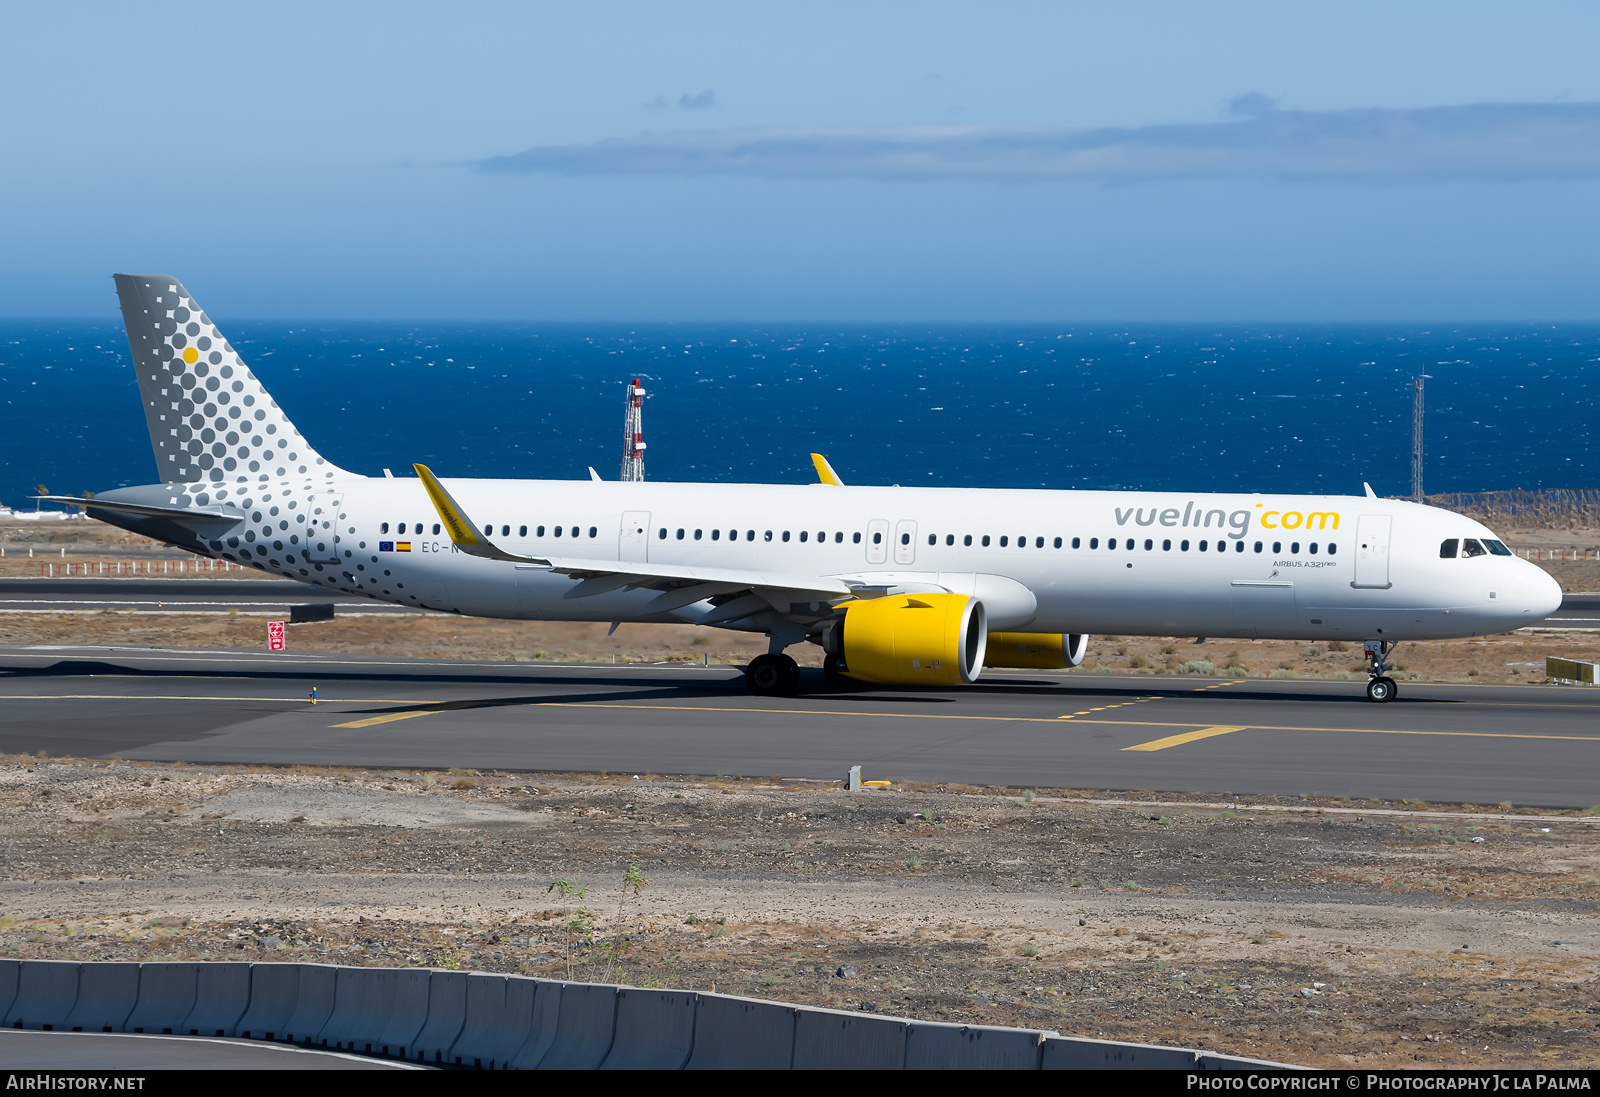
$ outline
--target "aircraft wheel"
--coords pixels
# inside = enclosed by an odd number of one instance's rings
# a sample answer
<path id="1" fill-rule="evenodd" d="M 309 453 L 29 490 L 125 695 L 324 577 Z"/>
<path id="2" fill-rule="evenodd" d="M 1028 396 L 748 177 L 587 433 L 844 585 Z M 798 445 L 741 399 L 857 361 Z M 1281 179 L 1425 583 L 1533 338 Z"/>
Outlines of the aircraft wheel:
<path id="1" fill-rule="evenodd" d="M 790 696 L 797 690 L 799 679 L 799 669 L 795 661 L 786 655 L 769 653 L 757 657 L 750 663 L 745 672 L 747 686 L 753 694 L 769 696 Z"/>
<path id="2" fill-rule="evenodd" d="M 1366 689 L 1367 698 L 1372 702 L 1381 703 L 1386 703 L 1394 699 L 1397 693 L 1397 686 L 1393 679 L 1384 676 L 1369 680 Z"/>
<path id="3" fill-rule="evenodd" d="M 843 661 L 836 655 L 829 654 L 824 657 L 822 669 L 827 680 L 832 686 L 843 687 L 850 684 L 850 680 L 845 676 L 843 668 Z"/>

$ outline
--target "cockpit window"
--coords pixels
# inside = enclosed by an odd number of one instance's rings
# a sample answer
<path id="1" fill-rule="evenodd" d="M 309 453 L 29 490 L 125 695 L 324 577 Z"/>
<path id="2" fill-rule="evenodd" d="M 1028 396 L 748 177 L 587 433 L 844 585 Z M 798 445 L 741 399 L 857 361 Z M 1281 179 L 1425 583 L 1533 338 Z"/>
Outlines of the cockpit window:
<path id="1" fill-rule="evenodd" d="M 1464 539 L 1461 556 L 1464 558 L 1471 558 L 1487 554 L 1487 552 L 1481 543 L 1476 539 Z"/>
<path id="2" fill-rule="evenodd" d="M 1447 559 L 1457 558 L 1459 539 L 1451 538 L 1443 541 L 1440 548 L 1440 558 Z"/>
<path id="3" fill-rule="evenodd" d="M 1485 539 L 1484 542 L 1492 554 L 1499 556 L 1509 556 L 1514 555 L 1510 549 L 1501 541 L 1492 539 Z"/>

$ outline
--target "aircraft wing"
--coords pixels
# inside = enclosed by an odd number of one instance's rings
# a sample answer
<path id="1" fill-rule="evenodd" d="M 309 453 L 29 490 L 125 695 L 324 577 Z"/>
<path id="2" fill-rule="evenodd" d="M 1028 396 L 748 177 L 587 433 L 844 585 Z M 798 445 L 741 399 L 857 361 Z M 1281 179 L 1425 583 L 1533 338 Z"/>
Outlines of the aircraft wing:
<path id="1" fill-rule="evenodd" d="M 485 528 L 476 525 L 428 467 L 416 463 L 415 468 L 456 547 L 469 555 L 544 569 L 580 580 L 564 597 L 583 598 L 619 590 L 649 588 L 663 593 L 645 608 L 646 613 L 662 613 L 709 598 L 731 595 L 700 621 L 710 625 L 747 616 L 769 607 L 786 613 L 798 602 L 822 602 L 851 597 L 854 588 L 841 580 L 812 575 L 645 562 L 515 554 L 496 546 Z"/>

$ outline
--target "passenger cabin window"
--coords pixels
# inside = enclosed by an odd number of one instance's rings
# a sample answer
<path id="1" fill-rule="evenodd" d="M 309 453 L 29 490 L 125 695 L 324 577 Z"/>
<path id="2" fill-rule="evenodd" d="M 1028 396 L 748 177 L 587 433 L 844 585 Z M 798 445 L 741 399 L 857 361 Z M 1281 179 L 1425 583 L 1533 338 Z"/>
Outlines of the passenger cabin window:
<path id="1" fill-rule="evenodd" d="M 989 535 L 983 535 L 981 538 L 981 547 L 987 547 L 991 544 L 991 539 Z"/>
<path id="2" fill-rule="evenodd" d="M 1061 549 L 1063 545 L 1063 539 L 1060 537 L 1056 537 L 1054 540 L 1054 548 Z"/>
<path id="3" fill-rule="evenodd" d="M 963 541 L 963 545 L 969 547 L 971 546 L 973 540 L 972 535 L 964 535 Z"/>
<path id="4" fill-rule="evenodd" d="M 782 534 L 782 541 L 786 543 L 790 541 L 791 535 L 791 531 L 785 530 Z"/>
<path id="5" fill-rule="evenodd" d="M 1330 556 L 1336 554 L 1337 550 L 1337 546 L 1334 542 L 1327 545 L 1327 552 Z"/>
<path id="6" fill-rule="evenodd" d="M 904 546 L 910 544 L 910 533 L 901 533 L 901 544 Z"/>
<path id="7" fill-rule="evenodd" d="M 660 527 L 658 533 L 658 539 L 666 539 L 668 536 L 668 531 L 666 527 Z"/>
<path id="8" fill-rule="evenodd" d="M 1000 547 L 1008 547 L 1008 537 L 1003 534 L 1000 538 L 999 543 Z"/>
<path id="9" fill-rule="evenodd" d="M 1292 555 L 1298 555 L 1300 551 L 1300 543 L 1296 542 L 1291 543 L 1290 551 Z"/>
<path id="10" fill-rule="evenodd" d="M 801 530 L 799 536 L 799 540 L 803 543 L 807 542 L 809 538 L 809 531 Z"/>
<path id="11" fill-rule="evenodd" d="M 406 523 L 400 523 L 397 527 L 397 533 L 402 534 L 406 533 L 407 528 Z"/>
<path id="12" fill-rule="evenodd" d="M 861 542 L 862 536 L 860 532 L 855 532 L 852 536 L 852 542 L 856 544 L 860 544 Z"/>
<path id="13" fill-rule="evenodd" d="M 434 523 L 432 527 L 432 535 L 439 535 L 441 531 L 441 527 L 439 523 Z"/>
<path id="14" fill-rule="evenodd" d="M 1441 559 L 1452 559 L 1457 557 L 1460 540 L 1456 538 L 1451 538 L 1443 541 L 1440 548 L 1439 555 Z"/>
<path id="15" fill-rule="evenodd" d="M 483 532 L 485 536 L 492 536 L 493 529 L 492 525 L 486 525 Z"/>
<path id="16" fill-rule="evenodd" d="M 1171 539 L 1167 539 L 1162 542 L 1163 551 L 1170 551 L 1172 546 Z"/>
<path id="17" fill-rule="evenodd" d="M 1190 550 L 1190 543 L 1187 539 L 1180 541 L 1180 550 L 1186 552 Z"/>
<path id="18" fill-rule="evenodd" d="M 685 538 L 685 528 L 677 528 L 675 534 L 675 539 L 682 540 Z"/>
<path id="19" fill-rule="evenodd" d="M 1110 550 L 1116 550 L 1118 542 L 1116 538 L 1112 538 L 1107 540 L 1107 548 Z"/>
<path id="20" fill-rule="evenodd" d="M 522 524 L 519 528 L 519 537 L 526 538 L 528 531 L 528 527 Z M 662 536 L 665 537 L 665 530 L 662 530 Z"/>
<path id="21" fill-rule="evenodd" d="M 929 534 L 928 537 L 928 543 L 931 547 L 937 544 L 937 535 Z"/>
<path id="22" fill-rule="evenodd" d="M 702 539 L 703 531 L 700 529 L 694 529 L 693 539 L 697 541 Z"/>
<path id="23" fill-rule="evenodd" d="M 844 536 L 843 532 L 836 532 L 834 538 L 835 543 L 842 543 Z"/>
<path id="24" fill-rule="evenodd" d="M 1310 555 L 1316 555 L 1318 552 L 1318 543 L 1313 542 L 1308 545 Z"/>
<path id="25" fill-rule="evenodd" d="M 1081 540 L 1079 537 L 1074 537 L 1071 542 L 1071 546 L 1074 550 L 1080 548 Z"/>
<path id="26" fill-rule="evenodd" d="M 1153 539 L 1146 539 L 1144 543 L 1144 549 L 1147 551 L 1151 551 L 1153 548 Z"/>
<path id="27" fill-rule="evenodd" d="M 591 539 L 597 537 L 598 531 L 597 527 L 593 526 L 589 527 L 588 535 Z"/>
<path id="28" fill-rule="evenodd" d="M 502 526 L 502 536 L 507 538 L 510 534 L 510 528 L 508 524 Z M 593 535 L 591 532 L 591 536 Z"/>
<path id="29" fill-rule="evenodd" d="M 380 524 L 380 533 L 386 534 L 389 532 L 390 526 L 388 522 L 384 522 Z"/>
<path id="30" fill-rule="evenodd" d="M 1272 547 L 1272 553 L 1277 554 L 1281 552 L 1282 544 L 1281 542 L 1273 542 Z"/>
<path id="31" fill-rule="evenodd" d="M 946 535 L 946 540 L 945 542 L 947 546 L 953 546 L 955 539 L 954 535 Z"/>
<path id="32" fill-rule="evenodd" d="M 720 529 L 713 529 L 711 532 L 711 539 L 715 541 L 719 540 L 721 533 Z M 697 538 L 698 536 L 698 530 L 697 532 Z"/>
<path id="33" fill-rule="evenodd" d="M 545 527 L 541 525 L 536 528 L 536 536 L 542 539 L 545 535 Z"/>
<path id="34" fill-rule="evenodd" d="M 1098 538 L 1090 538 L 1089 545 L 1090 549 L 1096 549 L 1099 547 L 1099 543 Z"/>
<path id="35" fill-rule="evenodd" d="M 1465 539 L 1463 542 L 1461 556 L 1464 558 L 1469 558 L 1486 555 L 1487 551 L 1477 539 Z"/>
<path id="36" fill-rule="evenodd" d="M 1235 542 L 1234 548 L 1236 553 L 1242 553 L 1246 550 L 1243 540 Z"/>
<path id="37" fill-rule="evenodd" d="M 559 539 L 562 535 L 562 531 L 563 527 L 558 525 L 553 528 L 552 532 L 552 536 Z"/>
<path id="38" fill-rule="evenodd" d="M 1255 553 L 1260 554 L 1263 550 L 1263 542 L 1258 541 L 1254 543 L 1253 550 Z"/>
<path id="39" fill-rule="evenodd" d="M 873 532 L 873 544 L 881 544 L 883 536 L 881 532 Z"/>
<path id="40" fill-rule="evenodd" d="M 768 542 L 773 541 L 773 531 L 768 530 L 764 532 L 764 540 Z"/>

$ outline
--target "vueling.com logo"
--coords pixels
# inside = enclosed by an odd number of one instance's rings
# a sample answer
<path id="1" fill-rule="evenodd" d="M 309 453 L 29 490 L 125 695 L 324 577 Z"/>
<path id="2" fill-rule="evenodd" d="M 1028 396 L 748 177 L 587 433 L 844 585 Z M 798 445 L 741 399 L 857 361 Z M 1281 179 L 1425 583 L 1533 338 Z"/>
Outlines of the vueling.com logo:
<path id="1" fill-rule="evenodd" d="M 1242 509 L 1227 512 L 1219 508 L 1209 509 L 1190 501 L 1181 512 L 1176 508 L 1114 508 L 1117 525 L 1126 526 L 1131 519 L 1138 526 L 1157 525 L 1182 528 L 1215 528 L 1229 538 L 1240 539 L 1246 536 L 1251 523 L 1252 510 Z M 1264 509 L 1257 519 L 1260 528 L 1276 530 L 1339 530 L 1340 514 L 1331 511 L 1309 512 Z M 1266 504 L 1256 504 L 1257 509 L 1265 508 Z"/>

